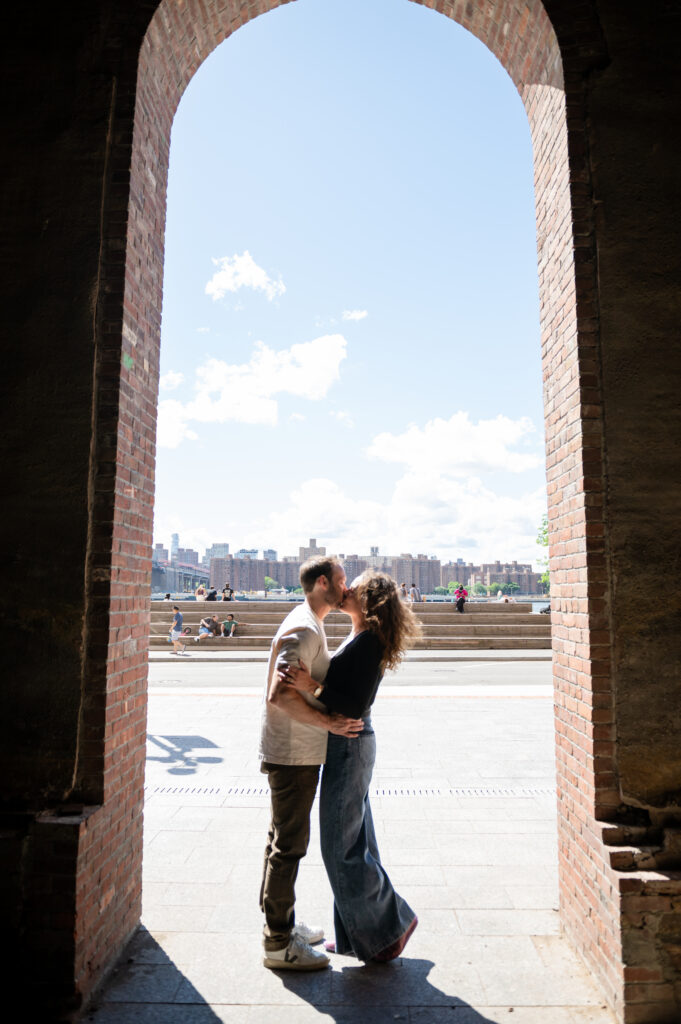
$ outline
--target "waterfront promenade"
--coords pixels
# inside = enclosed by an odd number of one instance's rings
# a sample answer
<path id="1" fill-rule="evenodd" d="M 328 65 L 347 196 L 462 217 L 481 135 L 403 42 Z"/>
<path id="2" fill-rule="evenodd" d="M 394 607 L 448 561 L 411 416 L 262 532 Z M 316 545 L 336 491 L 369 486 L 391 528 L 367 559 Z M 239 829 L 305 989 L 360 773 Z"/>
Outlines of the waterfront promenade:
<path id="1" fill-rule="evenodd" d="M 614 1024 L 584 966 L 558 933 L 552 695 L 549 661 L 489 652 L 477 659 L 410 661 L 384 681 L 373 713 L 379 748 L 372 802 L 382 856 L 395 884 L 416 910 L 420 923 L 403 957 L 389 965 L 364 966 L 352 959 L 333 956 L 331 969 L 308 975 L 269 972 L 261 964 L 261 917 L 257 904 L 263 845 L 268 822 L 268 798 L 257 760 L 258 727 L 265 667 L 262 661 L 151 660 L 150 669 L 143 926 L 85 1020 L 98 1024 L 331 1024 L 509 1024 Z M 298 909 L 303 919 L 331 927 L 331 899 L 319 852 L 317 822 L 313 811 L 313 837 L 298 880 Z"/>

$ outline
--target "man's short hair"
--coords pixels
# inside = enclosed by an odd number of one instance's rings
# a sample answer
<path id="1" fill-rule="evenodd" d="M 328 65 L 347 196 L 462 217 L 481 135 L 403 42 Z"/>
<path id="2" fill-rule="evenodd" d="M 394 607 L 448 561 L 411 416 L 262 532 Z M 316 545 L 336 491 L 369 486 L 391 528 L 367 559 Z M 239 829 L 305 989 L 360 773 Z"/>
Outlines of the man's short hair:
<path id="1" fill-rule="evenodd" d="M 303 590 L 306 594 L 312 591 L 316 582 L 319 577 L 324 576 L 331 582 L 333 571 L 335 567 L 340 567 L 341 564 L 337 558 L 324 556 L 316 556 L 307 560 L 301 565 L 300 572 L 300 582 Z"/>

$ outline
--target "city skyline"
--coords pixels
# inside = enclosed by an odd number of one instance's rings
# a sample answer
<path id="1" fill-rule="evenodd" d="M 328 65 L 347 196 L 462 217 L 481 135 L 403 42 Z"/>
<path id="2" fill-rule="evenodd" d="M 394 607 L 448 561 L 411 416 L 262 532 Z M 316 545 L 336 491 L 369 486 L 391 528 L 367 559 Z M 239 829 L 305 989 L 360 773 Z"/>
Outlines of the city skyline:
<path id="1" fill-rule="evenodd" d="M 331 552 L 311 537 L 307 545 L 299 545 L 298 555 L 285 555 L 280 558 L 258 558 L 256 551 L 245 549 L 239 552 L 202 560 L 197 551 L 180 547 L 178 534 L 172 536 L 172 558 L 167 562 L 168 551 L 159 544 L 155 545 L 152 570 L 152 592 L 193 591 L 200 585 L 208 584 L 217 590 L 228 585 L 236 592 L 251 593 L 282 586 L 289 591 L 300 588 L 300 566 L 312 556 L 336 555 L 341 560 L 349 582 L 366 569 L 385 571 L 399 582 L 414 584 L 426 595 L 455 582 L 470 586 L 480 584 L 484 586 L 512 584 L 522 593 L 539 593 L 542 589 L 541 574 L 533 571 L 533 565 L 516 562 L 465 563 L 463 559 L 443 564 L 436 556 L 420 553 L 380 554 L 378 545 L 372 546 L 369 554 Z M 226 549 L 227 543 L 211 546 Z"/>
<path id="2" fill-rule="evenodd" d="M 249 549 L 242 547 L 232 553 L 230 542 L 213 542 L 205 547 L 203 556 L 198 549 L 181 546 L 179 533 L 178 542 L 177 549 L 179 554 L 191 552 L 197 556 L 197 561 L 186 560 L 185 564 L 207 568 L 213 558 L 228 560 L 247 559 L 261 561 L 296 561 L 300 563 L 315 554 L 326 554 L 340 558 L 359 559 L 369 562 L 374 560 L 378 562 L 402 557 L 437 561 L 443 566 L 470 565 L 475 563 L 460 556 L 456 558 L 443 558 L 434 552 L 412 551 L 393 552 L 382 549 L 380 544 L 371 544 L 368 551 L 335 551 L 327 544 L 321 543 L 317 544 L 317 538 L 309 538 L 307 546 L 299 543 L 297 552 L 280 552 L 276 549 L 266 546 Z M 161 541 L 154 541 L 153 556 L 155 562 L 164 561 L 171 565 L 173 561 L 183 562 L 182 557 L 173 558 L 173 545 L 171 537 L 171 543 L 167 546 Z M 539 562 L 544 555 L 538 551 L 534 559 L 524 560 L 517 558 L 505 559 L 497 558 L 482 560 L 479 564 L 493 564 L 530 566 L 534 572 L 535 561 Z M 222 549 L 220 554 L 215 554 L 215 549 Z M 164 558 L 158 558 L 163 551 Z"/>

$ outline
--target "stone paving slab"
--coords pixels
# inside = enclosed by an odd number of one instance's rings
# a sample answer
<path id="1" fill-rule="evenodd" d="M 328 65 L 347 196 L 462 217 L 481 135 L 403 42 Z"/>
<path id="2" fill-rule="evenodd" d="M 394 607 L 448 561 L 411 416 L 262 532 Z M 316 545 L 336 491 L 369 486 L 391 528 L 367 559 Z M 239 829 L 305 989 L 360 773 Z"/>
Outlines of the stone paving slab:
<path id="1" fill-rule="evenodd" d="M 101 1024 L 292 1024 L 394 1024 L 509 1024 L 613 1024 L 614 1020 L 581 962 L 560 935 L 557 902 L 552 703 L 543 696 L 522 699 L 439 696 L 415 700 L 380 695 L 373 714 L 379 749 L 372 804 L 382 857 L 397 887 L 418 913 L 420 923 L 403 957 L 389 965 L 363 965 L 351 958 L 333 956 L 331 969 L 304 975 L 264 970 L 260 945 L 261 916 L 257 903 L 264 839 L 269 817 L 266 787 L 256 756 L 261 695 L 184 694 L 150 690 L 143 904 L 143 925 L 83 1020 Z M 301 865 L 296 902 L 302 919 L 331 928 L 332 901 L 320 854 L 315 808 L 309 855 Z"/>

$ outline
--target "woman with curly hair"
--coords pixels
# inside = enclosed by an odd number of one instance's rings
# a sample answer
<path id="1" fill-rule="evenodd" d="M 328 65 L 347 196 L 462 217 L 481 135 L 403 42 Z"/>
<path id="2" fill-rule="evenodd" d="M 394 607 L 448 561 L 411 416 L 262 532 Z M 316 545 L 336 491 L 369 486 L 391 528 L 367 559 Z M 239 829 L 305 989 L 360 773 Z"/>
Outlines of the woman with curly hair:
<path id="1" fill-rule="evenodd" d="M 329 951 L 357 956 L 361 960 L 386 962 L 399 956 L 416 926 L 417 916 L 393 887 L 380 859 L 368 797 L 377 746 L 369 714 L 385 670 L 397 667 L 410 640 L 420 635 L 420 627 L 410 607 L 401 598 L 397 584 L 385 573 L 368 570 L 358 577 L 346 592 L 340 608 L 352 619 L 352 631 L 334 655 L 322 685 L 310 677 L 304 665 L 289 667 L 281 679 L 320 701 L 329 711 L 364 720 L 364 730 L 354 739 L 329 734 L 326 762 L 323 769 L 320 799 L 321 852 L 334 895 L 335 942 L 325 944 Z"/>

